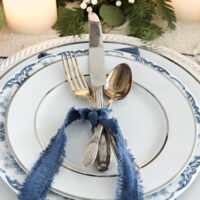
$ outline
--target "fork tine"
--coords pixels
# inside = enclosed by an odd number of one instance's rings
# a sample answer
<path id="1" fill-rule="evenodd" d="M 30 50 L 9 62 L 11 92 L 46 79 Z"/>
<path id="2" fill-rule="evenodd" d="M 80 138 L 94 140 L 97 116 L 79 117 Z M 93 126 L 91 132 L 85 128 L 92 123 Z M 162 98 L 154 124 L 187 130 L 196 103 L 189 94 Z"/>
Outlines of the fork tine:
<path id="1" fill-rule="evenodd" d="M 76 77 L 81 88 L 82 89 L 87 88 L 86 86 L 85 88 L 83 81 L 81 79 L 78 69 L 78 64 L 75 53 L 73 51 L 73 60 L 74 60 L 75 60 L 75 64 L 74 65 L 74 61 L 73 62 L 73 66 L 75 74 Z"/>
<path id="2" fill-rule="evenodd" d="M 74 59 L 76 63 L 77 68 L 80 79 L 81 77 L 82 83 L 87 89 L 88 87 L 88 85 L 85 79 L 85 78 L 82 73 L 80 69 L 80 67 L 76 58 L 75 53 L 74 55 Z"/>
<path id="3" fill-rule="evenodd" d="M 71 65 L 70 65 L 68 57 L 66 57 L 69 70 L 69 74 L 70 72 L 69 76 L 71 77 L 73 84 L 74 82 L 74 86 L 78 91 L 80 88 L 80 87 L 78 83 L 75 75 L 74 74 L 74 66 L 73 59 L 70 51 L 69 55 L 70 54 Z"/>
<path id="4" fill-rule="evenodd" d="M 67 65 L 65 59 L 62 53 L 62 59 L 64 68 L 66 75 L 68 83 L 69 81 L 70 86 L 73 91 L 75 90 L 75 88 L 72 82 L 69 71 L 68 72 L 68 68 L 69 62 L 68 64 L 68 59 L 66 59 L 67 61 Z"/>
<path id="5" fill-rule="evenodd" d="M 68 56 L 67 55 L 63 53 L 62 56 L 63 64 L 65 72 L 67 76 L 67 80 L 72 90 L 75 95 L 83 97 L 88 99 L 94 106 L 98 107 L 98 106 L 94 98 L 91 96 L 89 88 L 85 79 L 80 70 L 80 68 L 77 61 L 75 57 L 74 58 L 75 61 L 77 65 L 77 67 L 74 65 L 73 60 L 71 53 L 70 54 L 71 66 L 69 62 Z M 85 87 L 81 88 L 78 85 L 77 80 L 79 76 L 80 81 L 85 84 Z M 74 75 L 74 73 L 72 67 L 72 62 L 73 64 L 74 69 L 78 74 L 76 78 Z M 82 79 L 83 81 L 83 82 L 81 81 Z M 78 69 L 78 72 L 77 71 Z"/>

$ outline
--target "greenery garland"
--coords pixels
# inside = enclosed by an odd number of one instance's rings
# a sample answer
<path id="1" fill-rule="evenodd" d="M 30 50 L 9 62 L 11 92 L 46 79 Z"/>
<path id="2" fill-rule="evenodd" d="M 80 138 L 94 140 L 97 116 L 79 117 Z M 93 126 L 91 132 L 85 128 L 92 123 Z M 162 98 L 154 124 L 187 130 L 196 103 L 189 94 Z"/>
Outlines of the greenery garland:
<path id="1" fill-rule="evenodd" d="M 152 40 L 164 34 L 164 29 L 160 26 L 154 23 L 155 16 L 160 16 L 163 20 L 167 22 L 169 29 L 174 30 L 176 27 L 176 17 L 173 8 L 169 4 L 172 0 L 82 0 L 57 0 L 58 10 L 58 18 L 57 22 L 53 28 L 57 30 L 60 36 L 73 35 L 85 33 L 88 31 L 87 12 L 92 10 L 98 14 L 103 23 L 112 27 L 122 26 L 128 20 L 128 24 L 127 28 L 130 36 L 137 37 L 146 40 Z M 77 2 L 80 6 L 76 8 L 71 9 L 66 7 L 69 2 Z"/>
<path id="2" fill-rule="evenodd" d="M 87 11 L 90 11 L 91 9 L 98 14 L 101 19 L 103 23 L 111 27 L 115 27 L 123 25 L 127 20 L 128 22 L 127 28 L 130 36 L 137 37 L 146 40 L 152 40 L 162 35 L 163 35 L 164 31 L 162 27 L 153 22 L 154 21 L 154 17 L 159 15 L 163 20 L 167 22 L 169 29 L 174 30 L 176 27 L 176 17 L 173 8 L 168 4 L 172 0 L 82 0 L 57 0 L 58 14 L 58 19 L 56 23 L 53 28 L 57 30 L 60 36 L 74 35 L 78 35 L 88 32 L 88 26 Z M 4 21 L 4 16 L 2 8 L 0 8 L 0 29 L 2 28 Z M 66 8 L 67 4 L 73 2 L 78 2 L 78 8 Z"/>

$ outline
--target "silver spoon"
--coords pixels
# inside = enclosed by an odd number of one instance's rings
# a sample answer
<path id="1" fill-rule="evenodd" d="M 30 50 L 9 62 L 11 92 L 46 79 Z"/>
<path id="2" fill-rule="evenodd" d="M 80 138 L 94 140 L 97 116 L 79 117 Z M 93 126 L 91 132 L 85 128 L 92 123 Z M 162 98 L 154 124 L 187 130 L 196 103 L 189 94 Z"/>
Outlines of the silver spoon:
<path id="1" fill-rule="evenodd" d="M 106 83 L 104 87 L 104 91 L 106 95 L 110 98 L 108 102 L 107 107 L 109 108 L 114 100 L 119 100 L 125 98 L 128 94 L 131 88 L 132 82 L 132 75 L 131 70 L 128 64 L 123 63 L 116 66 L 109 75 L 106 81 Z M 99 141 L 94 143 L 93 141 L 92 143 L 93 138 L 97 138 L 94 134 L 91 140 L 85 150 L 83 154 L 82 161 L 83 166 L 87 167 L 91 166 L 94 162 L 97 156 L 97 154 L 99 147 Z M 106 152 L 99 152 L 100 154 L 108 156 Z M 110 159 L 106 159 L 108 163 L 109 164 L 108 160 L 110 160 Z M 98 163 L 99 166 L 101 166 L 101 163 Z M 100 139 L 102 137 L 98 137 L 100 141 Z M 92 153 L 87 153 L 89 152 L 94 152 Z M 101 148 L 104 149 L 108 149 L 106 148 Z M 105 162 L 102 164 L 105 165 Z M 97 161 L 100 162 L 102 161 Z"/>
<path id="2" fill-rule="evenodd" d="M 132 84 L 132 75 L 130 67 L 126 63 L 122 63 L 122 64 L 117 65 L 113 71 L 110 74 L 107 79 L 106 83 L 104 87 L 104 93 L 110 98 L 108 102 L 107 106 L 109 109 L 114 100 L 119 100 L 125 98 L 128 94 L 131 88 Z M 114 152 L 117 159 L 119 159 L 117 152 L 117 148 L 115 144 L 115 142 L 113 138 L 114 137 L 112 133 L 111 134 L 111 144 Z M 141 167 L 136 163 L 135 163 L 138 170 L 141 170 Z M 109 130 L 106 129 L 107 133 Z"/>
<path id="3" fill-rule="evenodd" d="M 114 69 L 109 75 L 107 79 L 106 83 L 104 87 L 104 92 L 106 95 L 106 96 L 110 98 L 108 102 L 107 107 L 110 108 L 114 100 L 120 100 L 125 98 L 128 94 L 131 88 L 132 84 L 132 73 L 130 68 L 128 64 L 124 63 L 117 65 Z M 117 159 L 118 159 L 117 148 L 114 141 L 113 136 L 110 139 L 113 150 Z M 107 133 L 108 132 L 110 131 L 106 129 Z"/>
<path id="4" fill-rule="evenodd" d="M 128 64 L 124 63 L 123 63 L 116 66 L 109 75 L 106 81 L 104 88 L 104 92 L 106 95 L 106 96 L 110 98 L 108 102 L 107 106 L 109 109 L 114 100 L 120 100 L 126 97 L 128 94 L 131 88 L 132 84 L 132 73 L 130 68 Z"/>

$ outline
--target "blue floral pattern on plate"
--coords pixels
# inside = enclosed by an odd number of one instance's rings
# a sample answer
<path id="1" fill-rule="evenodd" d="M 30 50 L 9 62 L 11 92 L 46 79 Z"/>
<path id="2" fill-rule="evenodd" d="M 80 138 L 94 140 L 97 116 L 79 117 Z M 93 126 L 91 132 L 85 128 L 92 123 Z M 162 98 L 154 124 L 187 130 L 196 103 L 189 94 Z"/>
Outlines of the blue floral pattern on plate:
<path id="1" fill-rule="evenodd" d="M 5 125 L 6 111 L 10 101 L 12 97 L 16 91 L 32 74 L 36 72 L 40 69 L 52 63 L 59 61 L 61 58 L 61 54 L 52 55 L 45 52 L 39 54 L 37 62 L 31 64 L 22 69 L 19 73 L 17 73 L 9 80 L 3 86 L 0 91 L 0 150 L 0 176 L 7 182 L 9 186 L 17 192 L 21 187 L 25 177 L 25 174 L 21 168 L 20 168 L 11 154 L 8 148 L 5 138 Z M 145 198 L 147 200 L 154 200 L 159 199 L 168 200 L 176 198 L 179 192 L 187 187 L 195 177 L 195 176 L 199 170 L 200 162 L 200 133 L 198 133 L 198 140 L 194 155 L 188 165 L 182 173 L 172 182 L 158 191 L 150 195 Z M 184 93 L 187 98 L 190 102 L 193 109 L 199 126 L 200 122 L 200 110 L 198 105 L 195 99 L 192 95 L 187 89 L 181 81 L 180 81 L 163 68 L 139 56 L 139 50 L 135 49 L 133 50 L 137 52 L 136 54 L 132 54 L 128 52 L 124 52 L 119 50 L 111 50 L 104 52 L 109 55 L 132 57 L 135 60 L 142 63 L 146 64 L 157 70 L 172 80 Z M 47 200 L 56 200 L 67 199 L 69 198 L 62 197 L 52 193 L 51 192 L 48 196 Z M 74 52 L 78 55 L 87 55 L 89 50 L 78 50 Z"/>

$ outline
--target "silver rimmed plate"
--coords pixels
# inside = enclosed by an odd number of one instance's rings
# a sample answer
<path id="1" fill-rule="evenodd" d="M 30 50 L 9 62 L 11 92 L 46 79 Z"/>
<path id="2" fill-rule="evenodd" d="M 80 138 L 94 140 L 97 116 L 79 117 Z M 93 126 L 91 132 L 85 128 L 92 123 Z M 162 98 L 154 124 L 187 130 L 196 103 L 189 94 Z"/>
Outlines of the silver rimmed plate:
<path id="1" fill-rule="evenodd" d="M 191 98 L 189 95 L 189 91 L 185 88 L 182 87 L 186 84 L 182 84 L 182 80 L 173 76 L 167 71 L 165 66 L 160 67 L 154 64 L 154 65 L 147 60 L 143 59 L 139 56 L 135 56 L 131 54 L 127 54 L 120 52 L 109 51 L 108 53 L 113 55 L 109 64 L 109 59 L 108 60 L 109 65 L 108 70 L 108 71 L 113 68 L 116 63 L 112 60 L 116 60 L 113 58 L 122 59 L 126 59 L 130 64 L 135 62 L 136 63 L 132 66 L 133 73 L 137 75 L 135 78 L 135 86 L 133 89 L 133 91 L 130 96 L 129 99 L 123 101 L 119 102 L 116 103 L 113 108 L 117 110 L 119 107 L 119 105 L 123 107 L 123 105 L 126 107 L 125 105 L 130 98 L 134 98 L 130 100 L 134 102 L 135 103 L 141 102 L 140 106 L 138 106 L 139 111 L 138 109 L 137 115 L 139 113 L 140 109 L 144 105 L 149 105 L 146 107 L 152 107 L 153 113 L 151 110 L 145 109 L 146 113 L 144 113 L 144 121 L 142 122 L 143 127 L 146 123 L 147 126 L 148 124 L 149 114 L 152 115 L 156 108 L 159 114 L 157 115 L 156 116 L 154 112 L 155 119 L 151 119 L 156 121 L 159 117 L 161 122 L 160 126 L 155 126 L 153 130 L 155 130 L 155 134 L 154 136 L 156 137 L 151 137 L 152 141 L 155 141 L 156 138 L 159 139 L 158 143 L 153 147 L 150 140 L 149 146 L 150 150 L 148 155 L 148 152 L 147 154 L 136 149 L 134 149 L 137 145 L 130 146 L 131 149 L 135 151 L 134 155 L 136 156 L 138 163 L 143 164 L 147 163 L 152 160 L 162 148 L 163 145 L 166 138 L 166 131 L 168 128 L 167 124 L 167 120 L 169 120 L 170 122 L 168 115 L 173 116 L 175 120 L 175 118 L 169 111 L 166 107 L 164 102 L 169 102 L 172 97 L 168 97 L 163 102 L 163 99 L 158 95 L 157 95 L 156 91 L 152 90 L 153 85 L 152 88 L 148 88 L 150 84 L 150 80 L 151 80 L 151 82 L 157 83 L 154 78 L 155 78 L 154 73 L 159 75 L 159 77 L 161 77 L 165 78 L 167 82 L 172 83 L 174 89 L 176 89 L 175 95 L 171 96 L 176 96 L 178 92 L 179 91 L 182 96 L 181 96 L 184 100 L 185 103 L 187 103 L 187 106 L 184 106 L 184 109 L 180 109 L 176 108 L 177 113 L 178 112 L 185 109 L 188 105 L 188 110 L 190 107 L 191 114 L 187 113 L 186 117 L 187 116 L 193 116 L 192 114 L 193 110 L 195 113 L 196 111 L 195 117 L 192 118 L 194 122 L 189 125 L 190 128 L 194 128 L 197 123 L 195 123 L 195 118 L 198 114 L 195 109 L 197 108 L 197 105 L 194 106 L 195 101 L 194 100 L 191 104 Z M 7 84 L 3 84 L 6 86 L 2 89 L 8 92 L 4 97 L 9 103 L 10 101 L 9 97 L 13 96 L 16 90 L 16 95 L 11 103 L 10 107 L 11 109 L 12 105 L 19 95 L 20 97 L 20 91 L 23 91 L 27 84 L 29 84 L 29 81 L 33 83 L 32 81 L 36 79 L 37 79 L 38 74 L 40 78 L 42 77 L 42 73 L 51 73 L 48 75 L 54 75 L 53 71 L 49 70 L 52 72 L 47 72 L 48 70 L 46 69 L 53 69 L 54 64 L 51 63 L 59 61 L 53 56 L 56 60 L 51 59 L 51 55 L 47 56 L 46 57 L 44 53 L 43 55 L 43 59 L 41 54 L 39 60 L 34 58 L 33 57 L 28 59 L 24 62 L 17 66 L 5 76 L 1 79 L 2 82 L 7 80 Z M 46 119 L 44 112 L 45 109 L 48 109 L 48 106 L 52 106 L 53 105 L 47 103 L 50 103 L 55 96 L 56 98 L 56 93 L 63 92 L 63 91 L 67 91 L 67 88 L 66 83 L 62 83 L 65 79 L 64 75 L 63 73 L 63 78 L 60 83 L 58 80 L 55 85 L 51 85 L 51 88 L 49 88 L 40 96 L 41 98 L 40 102 L 37 105 L 37 112 L 33 115 L 35 119 L 36 119 L 34 124 L 35 128 L 37 134 L 42 133 L 37 130 L 41 127 L 46 127 L 43 125 L 47 122 L 42 121 L 42 119 Z M 166 199 L 166 195 L 173 189 L 176 190 L 178 185 L 179 185 L 177 181 L 178 180 L 183 177 L 183 173 L 182 172 L 185 168 L 183 167 L 191 165 L 187 163 L 190 159 L 190 154 L 191 156 L 193 152 L 193 148 L 195 145 L 195 136 L 194 136 L 196 132 L 194 130 L 190 129 L 188 133 L 190 133 L 190 140 L 191 138 L 191 132 L 194 134 L 192 138 L 194 139 L 188 141 L 190 144 L 193 143 L 189 148 L 187 160 L 185 156 L 185 165 L 180 168 L 179 167 L 179 172 L 175 173 L 175 176 L 173 176 L 173 182 L 170 178 L 169 183 L 168 181 L 163 184 L 165 185 L 159 185 L 163 187 L 161 190 L 161 187 L 156 188 L 155 185 L 153 186 L 158 192 L 150 190 L 153 184 L 157 183 L 155 182 L 149 182 L 149 190 L 150 191 L 146 190 L 147 194 L 152 192 L 152 195 L 148 195 L 146 199 L 151 199 L 155 198 L 155 195 L 160 197 L 158 198 L 161 199 Z M 95 171 L 88 170 L 90 171 L 85 171 L 81 168 L 79 167 L 79 163 L 75 163 L 76 159 L 74 161 L 71 157 L 71 161 L 70 159 L 66 161 L 66 167 L 69 168 L 74 168 L 76 172 L 72 172 L 78 174 L 84 177 L 85 176 L 91 175 L 93 175 L 86 179 L 89 183 L 92 178 L 100 179 L 98 177 L 94 177 L 98 175 Z M 20 187 L 20 184 L 17 184 L 16 180 L 23 181 L 19 177 L 23 178 L 23 175 L 18 174 L 14 172 L 14 176 L 6 176 L 6 179 L 9 180 L 8 182 L 17 188 L 18 187 Z M 159 158 L 163 155 L 169 141 L 169 139 L 168 139 L 166 144 L 161 152 L 156 158 L 154 161 L 149 164 L 145 166 L 141 173 L 145 174 L 145 170 L 147 170 L 154 163 L 159 160 Z M 143 75 L 142 68 L 142 67 L 146 66 L 144 73 L 153 73 L 151 77 L 151 79 L 146 79 L 146 86 L 143 81 L 141 85 L 139 78 L 139 74 Z M 80 50 L 76 52 L 79 54 L 83 54 L 88 52 L 86 51 L 79 51 L 84 49 L 87 45 L 88 44 L 80 43 L 76 48 L 76 45 L 73 45 L 69 46 L 70 50 Z M 39 145 L 40 143 L 42 144 L 38 147 L 42 150 L 41 146 L 46 144 L 44 143 L 48 141 L 48 136 L 44 135 L 40 136 L 42 137 L 38 137 Z M 115 175 L 115 171 L 111 171 L 107 174 L 103 175 L 103 179 L 111 180 L 111 183 L 116 178 L 114 177 L 109 177 Z M 46 52 L 51 53 L 53 53 L 54 56 L 58 52 L 62 52 L 63 48 L 66 50 L 66 47 L 62 47 L 58 48 L 54 48 Z M 37 60 L 37 64 L 38 64 L 36 68 L 34 68 L 34 65 L 30 65 L 26 68 L 27 63 L 31 64 L 30 63 L 30 59 Z M 120 110 L 118 110 L 118 112 L 112 114 L 119 118 L 121 125 L 123 129 L 123 121 L 117 114 L 120 113 L 124 113 Z M 115 190 L 110 187 L 106 189 L 102 191 L 109 192 L 113 191 Z M 185 140 L 183 135 L 181 133 L 179 139 L 180 141 L 178 142 L 182 142 L 182 139 Z M 141 99 L 143 99 L 150 100 L 148 101 L 140 102 L 140 97 L 146 97 Z M 81 106 L 80 105 L 84 106 L 87 104 L 81 104 L 82 100 L 77 102 L 77 105 Z M 84 74 L 87 75 L 88 73 L 84 66 L 82 66 L 83 68 Z M 114 46 L 111 42 L 109 47 L 109 43 L 107 43 L 108 49 L 111 49 L 111 46 Z M 162 128 L 162 131 L 160 135 L 155 135 L 159 132 L 159 128 Z M 41 70 L 39 70 L 49 64 L 51 64 L 51 67 L 50 66 L 45 68 Z M 179 152 L 181 156 L 181 152 L 184 154 L 183 157 L 187 154 L 181 150 Z M 64 103 L 66 99 L 63 97 L 60 101 Z M 52 109 L 52 114 L 54 114 L 58 111 Z M 105 195 L 104 197 L 100 197 L 100 199 L 108 199 Z M 135 68 L 136 64 L 137 63 L 138 63 L 138 66 L 142 66 L 137 68 Z M 159 88 L 158 84 L 155 84 L 155 88 Z M 72 193 L 71 192 L 72 196 L 76 196 L 76 193 Z M 169 137 L 170 135 L 170 124 L 169 122 Z M 84 56 L 83 56 L 78 59 L 85 59 Z M 145 187 L 148 188 L 148 180 Z M 147 69 L 152 70 L 152 72 L 147 72 L 148 70 Z M 62 71 L 58 72 L 57 70 L 58 74 L 62 74 Z M 67 107 L 66 108 L 63 112 L 66 113 Z M 192 156 L 191 160 L 195 158 L 196 157 Z M 10 113 L 8 111 L 8 119 L 9 117 Z M 141 138 L 144 138 L 144 135 L 141 135 Z M 7 162 L 11 162 L 11 158 L 7 160 L 10 160 Z M 129 140 L 134 141 L 131 137 Z M 82 198 L 85 196 L 79 196 L 78 197 Z M 118 47 L 122 47 L 122 45 L 118 45 Z M 132 57 L 135 61 L 131 61 Z M 86 137 L 87 135 L 87 130 L 85 133 Z M 136 61 L 136 60 L 140 60 L 140 62 L 137 62 Z M 57 68 L 56 63 L 55 63 L 55 68 Z M 12 88 L 12 91 L 7 89 Z M 57 105 L 59 104 L 54 104 L 53 107 Z M 144 179 L 145 180 L 145 176 L 143 175 L 142 175 Z M 44 75 L 42 79 L 46 78 Z M 143 134 L 145 130 L 145 126 L 143 131 Z M 76 187 L 74 190 L 76 189 L 76 192 L 78 192 Z M 71 93 L 70 92 L 69 90 L 67 94 Z M 167 170 L 170 171 L 168 166 Z M 81 61 L 79 62 L 83 63 L 85 62 Z M 114 64 L 111 67 L 110 64 Z M 149 101 L 149 104 L 145 103 Z M 177 117 L 182 117 L 178 115 L 177 115 Z M 50 121 L 55 119 L 50 119 L 49 124 Z M 189 120 L 186 124 L 191 120 L 189 118 Z M 137 153 L 135 152 L 139 152 L 137 157 Z M 143 155 L 139 155 L 141 153 L 143 153 Z M 177 163 L 177 160 L 175 160 L 175 163 Z M 13 165 L 11 168 L 15 169 L 14 168 Z M 174 167 L 177 169 L 178 171 L 178 167 Z M 52 199 L 54 197 L 52 196 L 50 195 Z M 88 196 L 86 196 L 86 199 L 88 199 Z M 123 58 L 118 58 L 121 56 Z M 148 66 L 144 64 L 148 64 L 149 68 Z M 5 111 L 5 106 L 3 106 Z M 155 123 L 150 123 L 151 125 Z M 73 136 L 71 138 L 73 141 Z M 65 168 L 64 168 L 66 170 L 70 170 Z M 26 82 L 23 81 L 26 79 Z M 158 83 L 161 79 L 157 79 L 159 80 Z M 127 123 L 125 122 L 124 122 L 125 125 Z M 165 192 L 162 190 L 165 189 Z M 45 86 L 45 82 L 44 80 L 44 84 Z M 37 121 L 37 119 L 41 119 Z M 143 128 L 142 126 L 141 126 L 136 127 L 142 127 Z M 79 156 L 78 154 L 75 156 Z M 115 61 L 118 62 L 119 60 Z M 31 74 L 36 73 L 33 75 Z M 22 85 L 20 84 L 25 83 Z M 137 108 L 132 107 L 135 109 Z M 137 119 L 132 118 L 135 120 Z M 133 136 L 135 137 L 134 133 Z M 19 88 L 19 90 L 16 89 Z M 86 190 L 83 191 L 86 192 Z M 129 58 L 124 58 L 127 57 Z M 133 93 L 135 92 L 136 94 Z M 33 94 L 32 97 L 34 96 Z M 138 117 L 140 116 L 139 114 Z M 87 128 L 86 126 L 85 129 Z M 89 131 L 89 126 L 88 129 Z M 126 132 L 128 131 L 123 131 Z M 179 174 L 182 173 L 181 175 Z M 174 184 L 175 186 L 172 185 Z M 144 182 L 145 185 L 145 181 Z"/>

